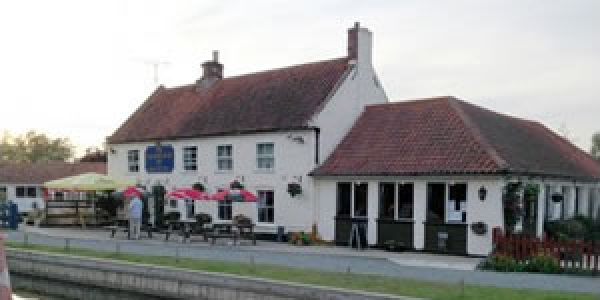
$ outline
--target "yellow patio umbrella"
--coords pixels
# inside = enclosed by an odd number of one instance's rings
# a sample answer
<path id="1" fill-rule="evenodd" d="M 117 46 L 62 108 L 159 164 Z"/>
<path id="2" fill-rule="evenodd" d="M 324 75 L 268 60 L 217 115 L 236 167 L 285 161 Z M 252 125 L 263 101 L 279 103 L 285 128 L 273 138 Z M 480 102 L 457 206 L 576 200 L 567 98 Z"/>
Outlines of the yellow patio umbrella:
<path id="1" fill-rule="evenodd" d="M 114 190 L 123 188 L 128 186 L 135 185 L 134 181 L 130 179 L 120 179 L 97 173 L 83 173 L 83 174 L 72 176 L 50 181 L 44 183 L 44 187 L 51 189 L 59 189 L 83 191 L 93 191 Z"/>

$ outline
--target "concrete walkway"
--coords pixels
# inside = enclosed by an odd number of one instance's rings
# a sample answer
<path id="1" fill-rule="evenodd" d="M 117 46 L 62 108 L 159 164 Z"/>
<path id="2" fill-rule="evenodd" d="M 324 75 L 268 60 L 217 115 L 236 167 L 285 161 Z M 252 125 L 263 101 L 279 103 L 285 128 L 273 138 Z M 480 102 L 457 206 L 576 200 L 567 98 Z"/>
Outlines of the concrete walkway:
<path id="1" fill-rule="evenodd" d="M 203 259 L 240 262 L 251 262 L 313 269 L 325 271 L 350 272 L 365 274 L 371 274 L 457 284 L 462 280 L 469 284 L 516 288 L 524 288 L 593 293 L 600 294 L 600 278 L 578 277 L 577 276 L 486 272 L 473 270 L 480 259 L 419 253 L 394 253 L 378 250 L 357 251 L 341 247 L 312 246 L 308 247 L 291 246 L 287 244 L 259 241 L 257 246 L 252 246 L 246 241 L 242 245 L 232 246 L 226 239 L 214 246 L 201 241 L 183 244 L 173 239 L 166 243 L 160 235 L 151 240 L 132 241 L 126 240 L 123 233 L 115 239 L 110 239 L 108 231 L 90 230 L 23 227 L 20 231 L 8 233 L 9 240 L 22 242 L 27 234 L 28 243 L 58 246 L 64 246 L 67 237 L 71 247 L 94 249 L 104 251 L 117 251 L 140 254 L 164 256 L 176 256 Z"/>

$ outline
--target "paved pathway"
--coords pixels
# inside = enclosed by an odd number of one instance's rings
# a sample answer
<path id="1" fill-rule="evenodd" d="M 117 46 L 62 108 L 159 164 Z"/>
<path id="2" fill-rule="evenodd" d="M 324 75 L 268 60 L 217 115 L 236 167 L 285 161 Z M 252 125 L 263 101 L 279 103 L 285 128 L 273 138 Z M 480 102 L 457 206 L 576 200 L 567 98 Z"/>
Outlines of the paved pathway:
<path id="1" fill-rule="evenodd" d="M 358 251 L 337 247 L 299 247 L 276 243 L 259 241 L 258 246 L 243 245 L 233 246 L 223 243 L 213 246 L 203 242 L 184 244 L 174 241 L 165 242 L 159 239 L 136 241 L 120 239 L 111 240 L 105 231 L 62 229 L 43 229 L 24 227 L 30 243 L 58 246 L 65 246 L 65 237 L 69 237 L 71 247 L 84 248 L 115 252 L 118 243 L 119 251 L 146 255 L 175 256 L 177 252 L 181 257 L 240 262 L 248 262 L 252 260 L 259 263 L 332 271 L 345 272 L 349 270 L 354 273 L 373 274 L 438 282 L 457 283 L 463 280 L 467 283 L 473 284 L 517 288 L 526 288 L 593 293 L 600 294 L 600 278 L 579 277 L 575 276 L 514 273 L 502 273 L 468 270 L 477 260 L 470 258 L 414 253 L 392 253 L 376 250 Z M 25 232 L 9 232 L 9 239 L 13 241 L 23 241 Z"/>

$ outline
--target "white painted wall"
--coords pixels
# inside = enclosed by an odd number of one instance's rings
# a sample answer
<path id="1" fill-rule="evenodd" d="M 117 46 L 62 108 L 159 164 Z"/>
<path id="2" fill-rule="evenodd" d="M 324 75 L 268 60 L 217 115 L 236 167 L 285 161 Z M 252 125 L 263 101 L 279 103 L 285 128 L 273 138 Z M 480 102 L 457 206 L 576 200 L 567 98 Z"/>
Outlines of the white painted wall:
<path id="1" fill-rule="evenodd" d="M 7 193 L 7 201 L 10 200 L 17 204 L 19 212 L 28 212 L 32 210 L 33 203 L 36 203 L 38 208 L 45 208 L 45 203 L 43 198 L 43 194 L 41 190 L 42 186 L 38 184 L 22 183 L 0 183 L 0 187 L 6 187 Z M 16 193 L 16 186 L 22 186 L 29 187 L 33 186 L 37 188 L 37 197 L 32 198 L 28 197 L 21 198 L 17 198 Z"/>
<path id="2" fill-rule="evenodd" d="M 314 168 L 315 136 L 313 131 L 297 131 L 293 132 L 267 133 L 198 138 L 186 140 L 162 141 L 161 145 L 173 145 L 175 152 L 175 165 L 173 173 L 153 174 L 146 173 L 144 163 L 145 159 L 144 154 L 146 147 L 155 144 L 151 143 L 137 143 L 131 144 L 109 145 L 116 153 L 108 155 L 108 175 L 132 178 L 138 183 L 148 187 L 158 184 L 164 185 L 168 191 L 181 187 L 189 187 L 196 182 L 200 182 L 204 184 L 208 192 L 213 193 L 220 187 L 227 187 L 231 181 L 236 179 L 243 183 L 247 189 L 255 193 L 259 190 L 274 190 L 275 200 L 275 224 L 270 226 L 281 225 L 286 226 L 288 230 L 303 230 L 308 231 L 313 223 L 314 202 L 313 193 L 313 179 L 306 175 Z M 271 142 L 275 144 L 275 167 L 271 173 L 257 169 L 256 162 L 256 143 Z M 217 145 L 228 144 L 233 145 L 233 171 L 217 171 Z M 198 171 L 183 171 L 183 148 L 187 146 L 198 146 Z M 140 150 L 140 173 L 132 173 L 128 171 L 127 156 L 127 150 Z M 301 181 L 303 193 L 293 198 L 287 193 L 287 183 Z M 287 136 L 300 136 L 304 139 L 304 143 L 298 143 Z M 269 226 L 269 224 L 259 224 L 263 226 Z"/>
<path id="3" fill-rule="evenodd" d="M 320 147 L 319 152 L 320 162 L 324 162 L 351 128 L 364 109 L 365 105 L 384 103 L 389 101 L 373 67 L 371 54 L 372 50 L 372 33 L 365 28 L 359 29 L 358 44 L 358 59 L 349 63 L 355 64 L 350 71 L 343 82 L 339 85 L 335 94 L 329 99 L 327 103 L 309 124 L 320 128 L 321 132 Z"/>
<path id="4" fill-rule="evenodd" d="M 492 230 L 496 227 L 504 228 L 503 206 L 502 199 L 504 183 L 501 179 L 490 179 L 481 178 L 468 181 L 467 216 L 467 224 L 469 224 L 467 240 L 468 240 L 468 245 L 467 249 L 469 255 L 488 255 L 492 249 Z M 483 222 L 487 224 L 488 230 L 486 234 L 482 235 L 477 235 L 471 230 L 470 225 L 477 222 Z M 482 202 L 479 198 L 479 190 L 482 186 L 486 188 L 487 192 L 486 198 Z"/>

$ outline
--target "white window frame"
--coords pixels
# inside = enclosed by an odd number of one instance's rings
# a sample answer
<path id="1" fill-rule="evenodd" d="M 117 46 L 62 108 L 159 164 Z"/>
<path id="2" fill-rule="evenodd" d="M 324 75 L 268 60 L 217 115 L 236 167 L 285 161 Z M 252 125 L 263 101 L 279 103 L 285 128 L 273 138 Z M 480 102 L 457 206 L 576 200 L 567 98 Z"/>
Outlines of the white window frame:
<path id="1" fill-rule="evenodd" d="M 257 222 L 259 223 L 270 224 L 274 224 L 275 222 L 275 195 L 274 190 L 268 190 L 264 189 L 266 190 L 258 190 L 257 193 L 258 198 L 257 203 Z M 260 220 L 261 213 L 260 215 L 261 210 L 266 210 L 267 219 L 269 215 L 268 211 L 270 210 L 272 219 L 271 221 L 268 220 Z M 263 198 L 269 193 L 271 193 L 272 197 L 273 197 L 271 205 L 267 205 L 266 202 L 266 198 Z"/>
<path id="2" fill-rule="evenodd" d="M 270 171 L 274 170 L 275 166 L 275 144 L 271 142 L 262 142 L 256 144 L 256 164 L 257 170 Z M 271 153 L 261 152 L 261 146 L 264 152 L 264 146 L 271 146 Z M 268 164 L 270 166 L 264 166 Z M 260 163 L 263 162 L 263 164 Z"/>
<path id="3" fill-rule="evenodd" d="M 220 200 L 219 202 L 218 200 L 217 211 L 217 216 L 219 220 L 232 220 L 233 218 L 233 207 L 232 203 L 234 203 L 230 200 Z M 221 213 L 221 209 L 227 208 L 225 207 L 229 207 L 230 213 L 231 211 L 229 218 L 222 218 Z"/>
<path id="4" fill-rule="evenodd" d="M 20 185 L 15 187 L 15 197 L 18 198 L 22 199 L 25 198 L 32 199 L 37 198 L 41 196 L 41 193 L 38 187 L 36 186 Z M 23 195 L 21 196 L 19 196 L 17 190 L 19 189 L 23 189 Z M 33 196 L 31 196 L 30 197 L 29 192 L 32 188 L 35 191 Z"/>
<path id="5" fill-rule="evenodd" d="M 223 172 L 225 172 L 232 171 L 234 166 L 233 155 L 233 145 L 231 144 L 224 144 L 222 145 L 218 145 L 217 148 L 217 170 Z M 225 161 L 230 161 L 229 168 L 222 168 L 221 162 L 227 162 Z M 226 153 L 222 155 L 220 151 L 221 148 L 225 149 L 229 148 L 229 155 L 226 154 Z"/>
<path id="6" fill-rule="evenodd" d="M 198 147 L 196 146 L 185 146 L 187 147 L 183 147 L 183 156 L 182 154 L 183 162 L 183 170 L 186 171 L 197 171 L 198 169 Z"/>
<path id="7" fill-rule="evenodd" d="M 132 149 L 127 151 L 128 172 L 134 173 L 138 173 L 140 170 L 140 151 L 136 149 Z"/>

